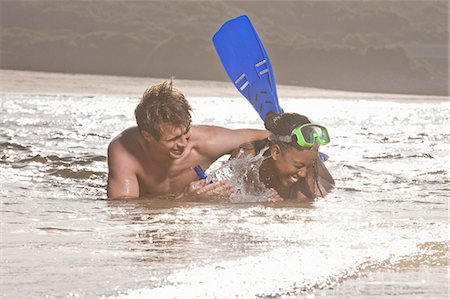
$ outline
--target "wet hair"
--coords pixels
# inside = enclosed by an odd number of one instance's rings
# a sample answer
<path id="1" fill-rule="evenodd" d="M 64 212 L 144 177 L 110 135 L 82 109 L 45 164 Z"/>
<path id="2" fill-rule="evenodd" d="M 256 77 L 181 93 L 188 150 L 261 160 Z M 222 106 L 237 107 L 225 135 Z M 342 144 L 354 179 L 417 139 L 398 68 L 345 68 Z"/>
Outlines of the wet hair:
<path id="1" fill-rule="evenodd" d="M 173 87 L 172 78 L 160 84 L 152 86 L 145 91 L 140 101 L 135 110 L 135 114 L 137 125 L 140 131 L 145 131 L 149 133 L 158 141 L 161 137 L 163 132 L 161 126 L 165 123 L 169 123 L 175 127 L 186 128 L 190 125 L 192 119 L 191 115 L 192 109 L 185 97 L 180 91 Z"/>
<path id="2" fill-rule="evenodd" d="M 290 136 L 294 129 L 300 126 L 311 122 L 306 116 L 296 113 L 288 113 L 278 114 L 273 112 L 269 112 L 266 116 L 264 124 L 266 129 L 275 135 L 282 136 Z M 289 145 L 294 147 L 299 150 L 303 150 L 298 144 L 293 142 L 289 143 L 283 142 L 277 140 L 273 140 L 272 142 L 279 145 L 282 151 Z"/>

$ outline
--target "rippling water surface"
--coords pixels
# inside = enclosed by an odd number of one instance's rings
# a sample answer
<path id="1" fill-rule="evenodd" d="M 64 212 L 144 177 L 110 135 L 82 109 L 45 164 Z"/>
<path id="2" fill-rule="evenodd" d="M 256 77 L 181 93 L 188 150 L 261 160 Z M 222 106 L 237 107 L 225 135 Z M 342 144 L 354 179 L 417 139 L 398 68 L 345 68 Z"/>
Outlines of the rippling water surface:
<path id="1" fill-rule="evenodd" d="M 424 100 L 411 102 L 371 100 L 286 99 L 281 103 L 285 110 L 302 113 L 327 126 L 333 142 L 322 150 L 331 157 L 327 164 L 337 183 L 337 189 L 325 198 L 308 204 L 288 203 L 226 203 L 220 204 L 178 203 L 162 199 L 147 199 L 128 201 L 106 201 L 106 148 L 110 139 L 125 128 L 134 125 L 133 112 L 138 98 L 63 96 L 3 94 L 0 100 L 0 183 L 1 205 L 1 297 L 6 298 L 62 298 L 67 297 L 96 298 L 100 297 L 125 298 L 369 298 L 448 298 L 449 244 L 448 215 L 449 173 L 449 102 Z M 218 124 L 232 128 L 246 127 L 263 128 L 254 110 L 243 99 L 191 98 L 195 112 L 194 123 Z M 220 161 L 212 166 L 220 168 Z"/>

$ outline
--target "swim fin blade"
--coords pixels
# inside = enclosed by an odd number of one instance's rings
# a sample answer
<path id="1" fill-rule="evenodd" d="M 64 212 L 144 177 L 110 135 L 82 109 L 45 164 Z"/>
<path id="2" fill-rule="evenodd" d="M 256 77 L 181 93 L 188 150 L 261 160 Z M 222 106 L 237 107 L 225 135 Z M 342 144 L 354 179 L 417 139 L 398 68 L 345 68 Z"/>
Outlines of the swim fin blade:
<path id="1" fill-rule="evenodd" d="M 213 43 L 224 67 L 231 80 L 241 94 L 248 100 L 264 121 L 267 113 L 271 111 L 278 113 L 283 113 L 278 100 L 275 80 L 271 64 L 266 51 L 259 37 L 248 16 L 243 15 L 225 22 L 213 37 Z"/>

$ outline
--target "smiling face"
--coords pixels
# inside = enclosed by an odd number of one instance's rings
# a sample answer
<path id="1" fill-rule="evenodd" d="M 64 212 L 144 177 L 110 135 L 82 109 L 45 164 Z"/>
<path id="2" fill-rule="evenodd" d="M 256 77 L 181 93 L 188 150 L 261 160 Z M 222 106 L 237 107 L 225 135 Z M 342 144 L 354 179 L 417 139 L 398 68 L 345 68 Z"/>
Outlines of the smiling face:
<path id="1" fill-rule="evenodd" d="M 311 165 L 318 156 L 318 149 L 304 150 L 299 150 L 291 146 L 281 150 L 278 145 L 271 145 L 271 155 L 273 160 L 274 170 L 277 174 L 278 179 L 280 184 L 285 187 L 289 187 L 298 182 L 302 178 L 306 178 L 307 172 Z"/>
<path id="2" fill-rule="evenodd" d="M 168 123 L 164 123 L 161 127 L 163 133 L 158 143 L 164 147 L 168 151 L 170 158 L 176 159 L 182 157 L 187 146 L 191 135 L 191 127 L 190 125 L 186 127 L 180 128 L 175 127 Z"/>
<path id="3" fill-rule="evenodd" d="M 181 158 L 184 154 L 190 138 L 191 134 L 191 124 L 186 127 L 177 127 L 172 124 L 166 122 L 161 125 L 161 129 L 162 133 L 159 140 L 146 131 L 141 131 L 144 137 L 147 141 L 151 142 L 153 148 L 156 148 L 158 152 L 162 153 L 163 156 L 166 156 L 172 159 L 176 159 Z"/>

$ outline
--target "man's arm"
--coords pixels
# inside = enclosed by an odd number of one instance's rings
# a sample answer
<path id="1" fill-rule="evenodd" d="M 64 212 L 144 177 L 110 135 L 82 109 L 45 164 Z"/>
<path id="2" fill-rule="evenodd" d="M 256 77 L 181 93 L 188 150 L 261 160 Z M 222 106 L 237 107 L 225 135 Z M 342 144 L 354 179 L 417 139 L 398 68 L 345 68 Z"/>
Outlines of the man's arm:
<path id="1" fill-rule="evenodd" d="M 267 138 L 269 132 L 265 130 L 249 129 L 236 129 L 234 130 L 221 127 L 213 126 L 202 126 L 205 131 L 204 138 L 205 145 L 204 148 L 206 154 L 212 158 L 216 159 L 225 154 L 230 154 L 234 150 L 238 148 L 241 144 L 263 139 Z"/>
<path id="2" fill-rule="evenodd" d="M 134 198 L 139 197 L 139 186 L 136 174 L 133 168 L 133 164 L 134 164 L 129 155 L 123 147 L 119 140 L 113 140 L 108 147 L 108 174 L 107 197 L 110 198 Z"/>

